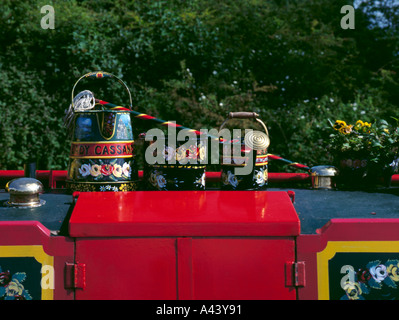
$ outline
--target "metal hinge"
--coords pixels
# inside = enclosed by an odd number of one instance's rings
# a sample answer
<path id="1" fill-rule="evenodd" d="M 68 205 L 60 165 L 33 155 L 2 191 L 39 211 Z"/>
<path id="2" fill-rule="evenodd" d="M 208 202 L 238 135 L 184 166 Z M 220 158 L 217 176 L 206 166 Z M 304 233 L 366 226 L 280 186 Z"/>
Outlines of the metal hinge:
<path id="1" fill-rule="evenodd" d="M 86 264 L 80 263 L 66 263 L 65 266 L 65 289 L 85 289 L 86 285 Z"/>
<path id="2" fill-rule="evenodd" d="M 297 262 L 291 262 L 293 261 L 289 262 L 286 262 L 285 266 L 286 280 L 286 286 L 297 287 L 303 287 L 306 285 L 305 276 L 305 262 L 301 261 Z"/>

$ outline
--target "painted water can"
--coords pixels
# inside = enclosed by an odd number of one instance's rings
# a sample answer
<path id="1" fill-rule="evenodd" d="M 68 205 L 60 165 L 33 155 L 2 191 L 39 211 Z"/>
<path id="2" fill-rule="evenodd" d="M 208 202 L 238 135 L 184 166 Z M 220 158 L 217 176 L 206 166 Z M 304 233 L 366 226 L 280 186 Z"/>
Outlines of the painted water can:
<path id="1" fill-rule="evenodd" d="M 270 142 L 268 130 L 265 124 L 259 119 L 259 115 L 254 112 L 230 112 L 227 119 L 221 125 L 219 131 L 220 151 L 221 177 L 220 190 L 263 190 L 267 188 L 268 182 L 268 149 Z M 264 132 L 255 130 L 246 130 L 245 137 L 231 138 L 225 138 L 226 134 L 224 127 L 228 121 L 233 118 L 240 119 L 253 119 L 260 123 Z"/>
<path id="2" fill-rule="evenodd" d="M 170 141 L 167 136 L 154 138 L 154 136 L 142 134 L 142 137 L 145 141 L 145 153 L 143 179 L 145 190 L 171 191 L 176 190 L 205 190 L 205 175 L 206 167 L 205 163 L 207 155 L 207 142 L 198 135 L 188 138 L 183 141 Z"/>
<path id="3" fill-rule="evenodd" d="M 103 78 L 108 77 L 117 79 L 125 88 L 129 94 L 130 102 L 129 108 L 119 107 L 107 109 L 98 103 L 91 110 L 74 111 L 71 145 L 68 170 L 67 187 L 72 191 L 132 191 L 137 190 L 138 174 L 135 162 L 135 155 L 133 131 L 131 118 L 132 102 L 130 91 L 123 81 L 111 74 L 104 72 L 91 72 L 81 77 L 75 84 L 72 91 L 72 107 L 73 105 L 74 89 L 79 81 L 85 78 Z"/>

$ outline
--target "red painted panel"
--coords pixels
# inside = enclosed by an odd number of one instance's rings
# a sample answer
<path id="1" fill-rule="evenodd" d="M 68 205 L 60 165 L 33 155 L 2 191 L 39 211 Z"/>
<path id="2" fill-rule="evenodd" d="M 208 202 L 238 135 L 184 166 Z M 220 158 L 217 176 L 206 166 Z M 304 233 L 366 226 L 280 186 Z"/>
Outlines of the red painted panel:
<path id="1" fill-rule="evenodd" d="M 55 237 L 50 235 L 50 231 L 37 221 L 2 221 L 0 224 L 0 246 L 32 246 L 40 245 L 43 247 L 43 251 L 48 255 L 54 257 L 54 286 L 55 284 L 53 300 L 69 300 L 74 298 L 74 291 L 64 289 L 64 273 L 65 263 L 74 261 L 74 243 L 72 239 L 60 236 Z"/>
<path id="2" fill-rule="evenodd" d="M 296 299 L 296 290 L 292 287 L 286 287 L 285 262 L 294 261 L 295 248 L 294 240 L 289 238 L 257 238 L 251 239 L 237 238 L 235 239 L 192 239 L 193 299 L 236 299 L 249 300 Z"/>
<path id="3" fill-rule="evenodd" d="M 317 231 L 317 234 L 309 235 L 300 235 L 297 239 L 297 253 L 298 261 L 304 261 L 306 266 L 305 270 L 306 274 L 306 286 L 298 289 L 298 298 L 301 300 L 318 300 L 318 279 L 317 258 L 317 253 L 323 251 L 326 247 L 329 241 L 399 241 L 399 219 L 331 219 L 326 225 Z"/>
<path id="4" fill-rule="evenodd" d="M 122 300 L 145 299 L 155 300 L 160 299 L 177 299 L 176 278 L 176 240 L 168 238 L 149 239 L 137 238 L 118 238 L 114 239 L 76 239 L 76 261 L 86 265 L 86 286 L 84 290 L 76 289 L 76 300 L 94 299 L 98 300 L 105 299 L 109 300 L 114 299 Z"/>
<path id="5" fill-rule="evenodd" d="M 291 200 L 287 192 L 273 191 L 182 191 L 139 191 L 135 192 L 105 192 L 80 193 L 70 220 L 69 230 L 72 237 L 130 236 L 294 236 L 299 234 L 299 220 Z"/>
<path id="6" fill-rule="evenodd" d="M 193 299 L 193 279 L 192 256 L 192 238 L 177 238 L 177 257 L 178 285 L 178 299 L 183 300 L 189 300 Z"/>

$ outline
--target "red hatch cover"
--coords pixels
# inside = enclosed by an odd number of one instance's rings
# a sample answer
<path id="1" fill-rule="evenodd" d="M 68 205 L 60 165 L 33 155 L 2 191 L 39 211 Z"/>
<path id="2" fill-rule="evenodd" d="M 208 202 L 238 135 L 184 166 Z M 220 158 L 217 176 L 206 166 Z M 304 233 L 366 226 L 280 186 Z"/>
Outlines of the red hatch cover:
<path id="1" fill-rule="evenodd" d="M 83 192 L 79 195 L 71 217 L 69 226 L 70 236 L 75 237 L 107 237 L 142 236 L 298 236 L 300 231 L 300 222 L 289 194 L 283 191 L 139 191 L 134 192 Z"/>

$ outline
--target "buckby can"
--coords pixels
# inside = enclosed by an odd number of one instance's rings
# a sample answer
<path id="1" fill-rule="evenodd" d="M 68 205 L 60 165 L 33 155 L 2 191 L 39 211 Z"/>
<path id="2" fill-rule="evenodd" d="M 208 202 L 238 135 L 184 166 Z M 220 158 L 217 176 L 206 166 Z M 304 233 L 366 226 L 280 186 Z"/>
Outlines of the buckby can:
<path id="1" fill-rule="evenodd" d="M 131 114 L 132 103 L 129 88 L 117 77 L 118 81 L 125 87 L 129 94 L 130 100 L 130 108 L 117 107 L 109 109 L 94 109 L 74 112 L 73 129 L 68 169 L 67 186 L 71 191 L 132 191 L 137 189 L 138 175 L 135 163 L 135 153 Z M 117 78 L 106 72 L 93 72 L 85 75 L 78 80 L 75 85 L 82 79 L 88 77 L 100 78 L 107 77 Z"/>
<path id="2" fill-rule="evenodd" d="M 267 188 L 268 182 L 268 149 L 270 142 L 268 131 L 266 125 L 258 118 L 258 114 L 253 112 L 231 112 L 226 120 L 221 125 L 219 131 L 219 136 L 223 137 L 222 129 L 229 120 L 234 118 L 241 119 L 254 119 L 262 125 L 264 132 L 253 130 L 249 130 L 243 138 L 235 139 L 224 139 L 220 138 L 220 153 L 221 175 L 220 190 L 263 190 Z"/>

